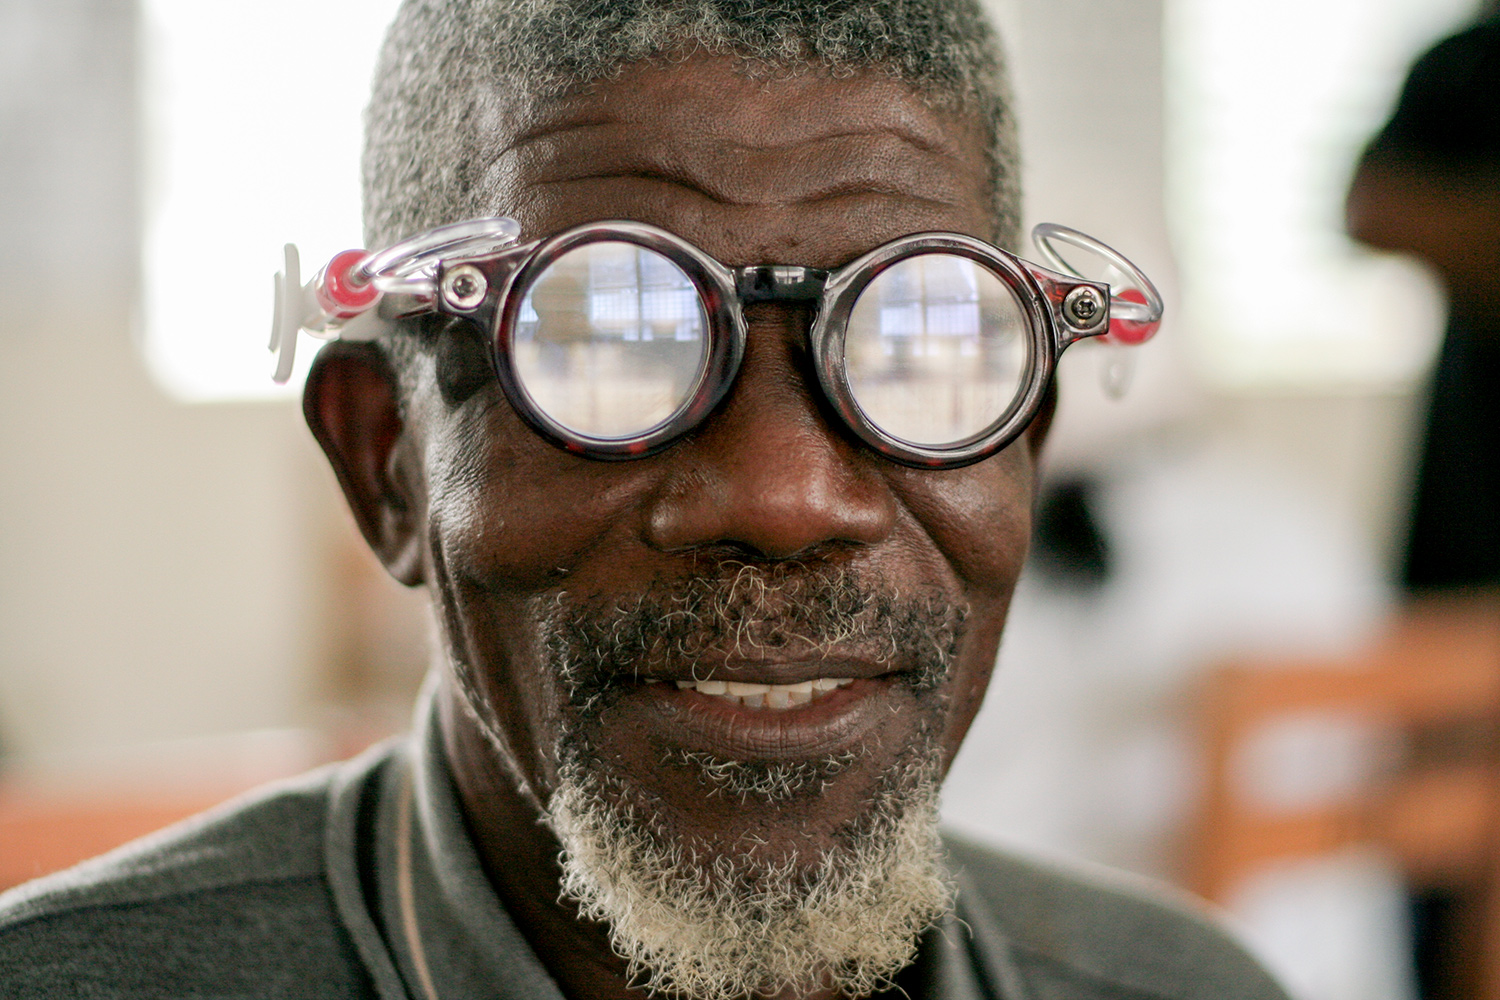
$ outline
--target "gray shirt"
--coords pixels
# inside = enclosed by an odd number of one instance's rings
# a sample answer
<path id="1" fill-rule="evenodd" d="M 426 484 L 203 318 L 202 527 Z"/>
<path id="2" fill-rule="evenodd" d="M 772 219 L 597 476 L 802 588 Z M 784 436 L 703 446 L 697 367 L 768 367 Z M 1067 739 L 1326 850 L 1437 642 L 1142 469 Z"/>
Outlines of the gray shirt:
<path id="1" fill-rule="evenodd" d="M 430 710 L 412 736 L 382 744 L 358 758 L 257 792 L 90 862 L 0 895 L 0 997 L 137 998 L 379 998 L 383 1000 L 562 1000 L 562 993 L 492 891 L 466 831 Z M 1192 902 L 1122 876 L 1085 875 L 947 838 L 960 893 L 956 912 L 923 936 L 918 961 L 900 979 L 912 997 L 968 1000 L 1286 1000 L 1274 982 Z"/>

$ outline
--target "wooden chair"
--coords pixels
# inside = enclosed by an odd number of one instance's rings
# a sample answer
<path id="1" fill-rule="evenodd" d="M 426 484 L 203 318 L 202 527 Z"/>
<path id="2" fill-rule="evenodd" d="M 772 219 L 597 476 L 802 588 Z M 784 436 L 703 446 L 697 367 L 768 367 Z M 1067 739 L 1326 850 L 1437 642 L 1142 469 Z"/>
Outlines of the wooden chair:
<path id="1" fill-rule="evenodd" d="M 1238 663 L 1214 673 L 1201 698 L 1206 783 L 1192 843 L 1191 880 L 1199 893 L 1222 904 L 1252 874 L 1278 862 L 1321 856 L 1358 842 L 1382 845 L 1397 859 L 1414 890 L 1437 888 L 1470 899 L 1448 952 L 1461 960 L 1440 971 L 1442 996 L 1500 1000 L 1500 599 L 1490 594 L 1414 604 L 1397 616 L 1381 640 L 1360 655 L 1346 660 Z M 1343 719 L 1388 736 L 1399 752 L 1360 785 L 1333 799 L 1291 806 L 1269 802 L 1246 784 L 1246 761 L 1258 741 L 1289 719 Z"/>

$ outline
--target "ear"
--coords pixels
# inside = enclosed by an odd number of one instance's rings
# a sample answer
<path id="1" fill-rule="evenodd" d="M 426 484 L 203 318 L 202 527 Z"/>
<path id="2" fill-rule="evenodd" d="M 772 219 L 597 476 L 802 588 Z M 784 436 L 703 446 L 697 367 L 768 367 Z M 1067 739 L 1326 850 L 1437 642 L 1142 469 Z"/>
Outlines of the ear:
<path id="1" fill-rule="evenodd" d="M 1059 393 L 1057 380 L 1055 375 L 1048 383 L 1040 406 L 1036 415 L 1028 426 L 1025 433 L 1028 446 L 1032 454 L 1033 461 L 1038 460 L 1055 415 L 1058 402 Z"/>
<path id="2" fill-rule="evenodd" d="M 420 480 L 400 413 L 398 379 L 385 354 L 373 344 L 335 341 L 322 348 L 310 371 L 303 394 L 303 410 L 306 421 L 328 459 L 364 538 L 390 574 L 408 587 L 424 582 L 420 514 L 422 508 L 416 485 Z"/>

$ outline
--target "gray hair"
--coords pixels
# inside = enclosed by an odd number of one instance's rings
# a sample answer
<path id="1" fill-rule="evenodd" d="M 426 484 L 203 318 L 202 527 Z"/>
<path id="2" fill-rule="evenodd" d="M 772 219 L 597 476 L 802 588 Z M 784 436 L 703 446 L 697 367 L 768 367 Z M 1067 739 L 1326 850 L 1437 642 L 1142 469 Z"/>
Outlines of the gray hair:
<path id="1" fill-rule="evenodd" d="M 1014 249 L 1018 235 L 1019 188 L 1015 129 L 998 39 L 975 0 L 464 0 L 405 0 L 385 40 L 366 117 L 363 187 L 366 246 L 380 247 L 432 226 L 505 210 L 488 200 L 482 173 L 486 92 L 528 101 L 557 97 L 607 77 L 631 63 L 686 50 L 731 54 L 751 64 L 796 72 L 819 69 L 841 77 L 872 68 L 899 78 L 933 105 L 977 114 L 987 127 L 994 205 L 992 240 Z"/>

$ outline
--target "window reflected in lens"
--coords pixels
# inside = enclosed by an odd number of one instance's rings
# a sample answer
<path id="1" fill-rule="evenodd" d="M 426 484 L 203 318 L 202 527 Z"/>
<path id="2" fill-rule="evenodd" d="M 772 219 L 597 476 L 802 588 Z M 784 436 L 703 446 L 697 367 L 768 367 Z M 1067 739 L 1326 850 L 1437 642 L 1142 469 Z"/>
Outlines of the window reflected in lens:
<path id="1" fill-rule="evenodd" d="M 944 254 L 923 254 L 903 259 L 884 270 L 861 291 L 848 322 L 845 347 L 846 376 L 854 399 L 869 421 L 893 437 L 923 446 L 952 446 L 981 435 L 1002 418 L 1022 391 L 1031 346 L 1025 309 L 1007 284 L 986 268 L 966 258 Z"/>
<path id="2" fill-rule="evenodd" d="M 688 401 L 705 362 L 707 320 L 698 292 L 683 270 L 662 255 L 630 243 L 596 241 L 566 252 L 541 273 L 523 298 L 512 342 L 513 363 L 519 381 L 538 408 L 567 429 L 589 437 L 612 439 L 637 437 L 663 424 Z"/>

